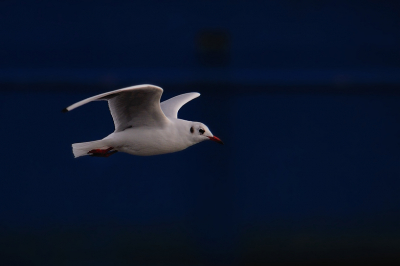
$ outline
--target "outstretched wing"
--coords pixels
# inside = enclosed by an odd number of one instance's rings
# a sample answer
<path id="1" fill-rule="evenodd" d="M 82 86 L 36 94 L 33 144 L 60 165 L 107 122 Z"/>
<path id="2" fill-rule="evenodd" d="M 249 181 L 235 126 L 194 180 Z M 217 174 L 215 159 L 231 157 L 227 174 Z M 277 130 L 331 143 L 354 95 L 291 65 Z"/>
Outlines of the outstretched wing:
<path id="1" fill-rule="evenodd" d="M 161 108 L 166 117 L 173 118 L 177 118 L 177 115 L 179 110 L 183 105 L 192 100 L 200 96 L 200 94 L 198 93 L 186 93 L 174 97 L 162 102 L 161 104 Z"/>
<path id="2" fill-rule="evenodd" d="M 129 127 L 144 126 L 162 126 L 169 122 L 169 120 L 164 114 L 160 106 L 160 99 L 163 91 L 162 88 L 152 85 L 138 85 L 108 92 L 91 97 L 76 103 L 64 109 L 63 112 L 67 112 L 92 101 L 101 100 L 108 100 L 110 111 L 114 121 L 115 127 L 115 132 L 122 131 Z"/>

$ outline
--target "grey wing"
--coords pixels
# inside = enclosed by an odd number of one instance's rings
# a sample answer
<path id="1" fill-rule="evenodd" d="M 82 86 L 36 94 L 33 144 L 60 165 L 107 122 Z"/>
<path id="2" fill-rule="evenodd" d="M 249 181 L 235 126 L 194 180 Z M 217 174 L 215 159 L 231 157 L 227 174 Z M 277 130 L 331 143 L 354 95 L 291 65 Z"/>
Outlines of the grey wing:
<path id="1" fill-rule="evenodd" d="M 122 131 L 129 127 L 144 126 L 163 126 L 170 121 L 164 114 L 160 106 L 160 99 L 163 91 L 162 88 L 152 85 L 137 85 L 97 95 L 78 102 L 64 109 L 63 111 L 70 111 L 89 102 L 97 100 L 108 100 L 110 111 L 113 118 L 116 132 Z"/>
<path id="2" fill-rule="evenodd" d="M 200 94 L 198 93 L 186 93 L 174 97 L 162 102 L 161 104 L 161 108 L 165 115 L 170 118 L 177 118 L 177 115 L 179 110 L 183 105 L 192 100 L 200 96 Z"/>

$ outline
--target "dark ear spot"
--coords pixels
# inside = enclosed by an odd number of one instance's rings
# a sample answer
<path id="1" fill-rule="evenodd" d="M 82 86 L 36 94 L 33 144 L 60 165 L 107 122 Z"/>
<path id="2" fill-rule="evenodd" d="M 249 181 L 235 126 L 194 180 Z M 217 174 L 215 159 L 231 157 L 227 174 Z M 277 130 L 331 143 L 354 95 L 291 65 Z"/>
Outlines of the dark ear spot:
<path id="1" fill-rule="evenodd" d="M 190 129 L 191 134 L 192 133 L 194 133 L 194 128 L 192 126 Z"/>

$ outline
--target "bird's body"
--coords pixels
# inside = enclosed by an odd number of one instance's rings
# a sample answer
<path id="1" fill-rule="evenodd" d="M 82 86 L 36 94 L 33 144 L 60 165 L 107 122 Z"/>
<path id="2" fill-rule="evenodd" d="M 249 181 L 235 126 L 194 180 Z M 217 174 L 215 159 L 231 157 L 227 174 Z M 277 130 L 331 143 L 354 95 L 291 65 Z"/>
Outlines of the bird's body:
<path id="1" fill-rule="evenodd" d="M 103 139 L 95 141 L 82 143 L 76 143 L 72 145 L 75 157 L 86 155 L 102 157 L 107 157 L 118 151 L 128 153 L 133 155 L 146 156 L 162 154 L 180 151 L 204 140 L 209 139 L 223 144 L 217 137 L 213 136 L 209 129 L 202 123 L 183 120 L 177 118 L 178 111 L 184 104 L 200 95 L 197 93 L 188 93 L 176 96 L 160 104 L 161 95 L 163 90 L 159 87 L 151 85 L 139 85 L 105 93 L 83 100 L 64 109 L 63 111 L 69 111 L 82 105 L 95 100 L 107 100 L 115 125 L 115 131 Z"/>
<path id="2" fill-rule="evenodd" d="M 180 151 L 189 147 L 197 143 L 192 141 L 183 134 L 179 134 L 185 130 L 185 125 L 187 125 L 189 121 L 178 119 L 174 119 L 169 123 L 161 127 L 144 127 L 134 128 L 136 127 L 129 128 L 121 132 L 112 133 L 103 140 L 107 142 L 107 146 L 114 147 L 116 150 L 134 155 L 145 156 L 162 154 Z"/>

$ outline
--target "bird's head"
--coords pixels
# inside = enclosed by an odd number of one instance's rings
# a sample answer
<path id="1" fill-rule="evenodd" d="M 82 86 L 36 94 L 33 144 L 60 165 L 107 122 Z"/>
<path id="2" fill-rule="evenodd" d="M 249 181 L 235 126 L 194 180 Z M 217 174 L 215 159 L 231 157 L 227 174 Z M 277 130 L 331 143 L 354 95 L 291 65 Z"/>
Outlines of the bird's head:
<path id="1" fill-rule="evenodd" d="M 224 144 L 218 137 L 214 136 L 208 128 L 207 126 L 202 123 L 196 122 L 192 122 L 189 127 L 188 130 L 192 140 L 197 143 L 206 140 L 211 140 L 216 142 L 220 144 Z"/>

